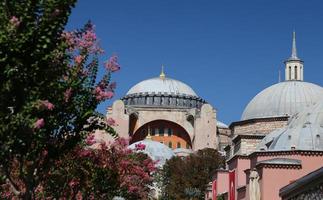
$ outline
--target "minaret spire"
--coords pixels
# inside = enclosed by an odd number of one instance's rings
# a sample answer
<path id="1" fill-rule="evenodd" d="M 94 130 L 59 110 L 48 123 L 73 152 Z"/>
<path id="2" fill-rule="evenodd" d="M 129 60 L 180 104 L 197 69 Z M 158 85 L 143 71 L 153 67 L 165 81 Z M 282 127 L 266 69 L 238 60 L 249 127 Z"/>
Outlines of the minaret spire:
<path id="1" fill-rule="evenodd" d="M 296 35 L 295 31 L 293 31 L 293 35 L 292 46 L 292 50 L 291 59 L 299 59 L 297 56 L 296 40 Z"/>

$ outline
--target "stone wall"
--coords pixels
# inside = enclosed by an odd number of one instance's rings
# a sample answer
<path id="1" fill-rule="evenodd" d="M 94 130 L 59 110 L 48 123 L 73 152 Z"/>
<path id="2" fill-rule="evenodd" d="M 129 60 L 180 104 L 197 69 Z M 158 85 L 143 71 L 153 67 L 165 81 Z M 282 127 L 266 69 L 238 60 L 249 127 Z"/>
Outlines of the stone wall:
<path id="1" fill-rule="evenodd" d="M 229 138 L 231 134 L 231 130 L 228 128 L 219 128 L 218 126 L 217 131 L 217 138 L 219 143 L 218 146 L 219 151 L 225 152 L 224 151 L 224 147 L 230 144 L 230 138 Z"/>
<path id="2" fill-rule="evenodd" d="M 258 145 L 261 141 L 263 139 L 248 139 L 244 138 L 246 139 L 241 139 L 241 145 L 239 153 L 242 155 L 246 154 L 247 155 L 255 151 L 256 151 L 256 149 Z"/>
<path id="3" fill-rule="evenodd" d="M 121 137 L 129 138 L 134 133 L 145 125 L 154 121 L 161 120 L 172 122 L 182 127 L 189 136 L 193 150 L 199 150 L 207 147 L 212 148 L 217 148 L 218 144 L 216 130 L 216 110 L 209 104 L 204 104 L 199 108 L 189 108 L 154 106 L 125 105 L 124 101 L 116 100 L 108 111 L 108 117 L 115 119 L 117 125 L 113 127 Z"/>
<path id="4" fill-rule="evenodd" d="M 234 135 L 241 135 L 248 134 L 246 135 L 255 134 L 267 134 L 278 128 L 281 128 L 288 124 L 286 119 L 285 121 L 281 120 L 277 121 L 273 120 L 269 120 L 267 121 L 263 120 L 263 121 L 254 122 L 237 124 L 238 125 L 233 126 L 232 128 Z"/>

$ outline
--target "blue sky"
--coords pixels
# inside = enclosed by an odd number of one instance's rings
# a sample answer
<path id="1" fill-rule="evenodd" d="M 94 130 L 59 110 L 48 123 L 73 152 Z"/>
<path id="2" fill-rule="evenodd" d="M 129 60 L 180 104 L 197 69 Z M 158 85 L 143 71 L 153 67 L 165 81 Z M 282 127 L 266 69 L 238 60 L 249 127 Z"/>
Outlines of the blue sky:
<path id="1" fill-rule="evenodd" d="M 283 78 L 284 66 L 283 61 L 290 56 L 292 31 L 296 29 L 298 54 L 305 62 L 304 67 L 304 80 L 323 85 L 323 13 L 323 1 L 317 0 L 308 1 L 296 0 L 228 0 L 224 1 L 206 0 L 116 0 L 112 1 L 96 0 L 79 0 L 71 15 L 67 29 L 80 28 L 87 20 L 91 20 L 96 26 L 97 34 L 106 53 L 102 58 L 102 62 L 112 54 L 118 55 L 122 70 L 112 76 L 118 85 L 114 99 L 101 104 L 98 108 L 100 112 L 105 113 L 106 107 L 112 104 L 113 100 L 123 97 L 131 86 L 142 80 L 160 75 L 161 64 L 165 65 L 166 75 L 184 82 L 191 86 L 197 94 L 206 100 L 218 110 L 218 119 L 228 124 L 239 120 L 246 105 L 258 92 L 271 85 L 278 82 L 278 71 L 281 70 Z"/>

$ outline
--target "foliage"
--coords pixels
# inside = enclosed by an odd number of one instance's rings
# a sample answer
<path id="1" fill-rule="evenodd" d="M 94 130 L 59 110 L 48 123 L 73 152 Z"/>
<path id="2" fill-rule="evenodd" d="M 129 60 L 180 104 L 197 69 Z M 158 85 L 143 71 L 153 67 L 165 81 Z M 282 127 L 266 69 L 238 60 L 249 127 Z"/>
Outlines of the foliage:
<path id="1" fill-rule="evenodd" d="M 152 174 L 155 169 L 155 164 L 146 154 L 136 153 L 127 148 L 128 144 L 124 139 L 118 139 L 111 146 L 104 143 L 99 143 L 98 148 L 78 147 L 68 154 L 61 160 L 56 163 L 51 169 L 51 174 L 42 183 L 38 191 L 38 198 L 44 197 L 57 199 L 64 197 L 68 199 L 111 199 L 115 196 L 121 196 L 127 199 L 147 199 L 149 188 L 152 184 Z M 86 143 L 93 144 L 92 136 Z"/>
<path id="2" fill-rule="evenodd" d="M 115 56 L 109 59 L 105 65 L 106 71 L 102 79 L 98 80 L 97 73 L 99 65 L 98 58 L 103 52 L 98 44 L 93 25 L 89 23 L 82 29 L 71 32 L 63 32 L 72 8 L 77 0 L 35 0 L 13 1 L 3 0 L 0 4 L 0 180 L 2 195 L 8 196 L 13 195 L 19 198 L 29 199 L 34 198 L 35 188 L 45 180 L 51 167 L 60 160 L 62 155 L 70 155 L 71 150 L 75 151 L 77 144 L 95 129 L 104 129 L 109 133 L 115 135 L 114 130 L 106 123 L 99 123 L 103 117 L 94 111 L 99 103 L 114 96 L 115 83 L 110 82 L 111 73 L 117 71 L 119 67 Z"/>
<path id="3" fill-rule="evenodd" d="M 207 148 L 198 151 L 186 157 L 174 157 L 167 161 L 160 173 L 161 178 L 160 179 L 161 187 L 163 192 L 162 199 L 204 199 L 204 193 L 206 189 L 207 184 L 211 181 L 216 169 L 224 166 L 224 159 L 215 149 Z"/>

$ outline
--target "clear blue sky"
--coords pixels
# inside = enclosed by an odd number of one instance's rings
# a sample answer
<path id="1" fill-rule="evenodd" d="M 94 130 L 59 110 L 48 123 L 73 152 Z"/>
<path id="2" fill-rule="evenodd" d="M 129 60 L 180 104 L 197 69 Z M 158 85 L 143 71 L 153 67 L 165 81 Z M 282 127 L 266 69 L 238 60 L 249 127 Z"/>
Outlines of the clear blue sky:
<path id="1" fill-rule="evenodd" d="M 96 26 L 96 30 L 102 46 L 107 51 L 102 60 L 115 52 L 118 56 L 123 69 L 112 77 L 118 84 L 115 99 L 124 96 L 128 89 L 139 81 L 159 75 L 161 64 L 165 65 L 167 76 L 183 81 L 192 87 L 198 95 L 205 99 L 218 110 L 218 119 L 228 124 L 239 119 L 247 103 L 260 91 L 278 81 L 278 70 L 284 72 L 283 60 L 290 56 L 292 31 L 296 29 L 298 54 L 305 62 L 304 67 L 304 74 L 305 80 L 323 86 L 323 1 L 319 0 L 306 1 L 302 0 L 227 0 L 223 1 L 207 0 L 116 0 L 112 1 L 98 0 L 79 0 L 71 16 L 67 29 L 71 30 L 82 26 L 87 20 L 91 20 Z M 104 113 L 107 106 L 112 104 L 112 100 L 99 105 L 98 111 Z"/>

